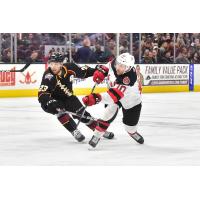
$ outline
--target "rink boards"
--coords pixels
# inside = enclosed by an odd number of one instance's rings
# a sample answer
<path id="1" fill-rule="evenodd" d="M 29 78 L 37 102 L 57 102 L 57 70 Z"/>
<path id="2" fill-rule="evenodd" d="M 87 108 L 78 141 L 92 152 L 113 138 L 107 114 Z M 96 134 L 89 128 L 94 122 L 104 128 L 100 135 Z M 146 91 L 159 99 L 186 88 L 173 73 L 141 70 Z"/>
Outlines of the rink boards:
<path id="1" fill-rule="evenodd" d="M 143 87 L 143 93 L 166 92 L 179 92 L 196 91 L 200 91 L 200 65 L 179 64 L 141 64 L 135 66 L 139 78 L 142 83 Z M 28 69 L 23 72 L 0 72 L 0 97 L 22 97 L 37 96 L 38 89 L 40 85 L 43 73 L 45 71 L 46 65 L 44 64 L 32 64 Z M 91 77 L 87 79 L 74 79 L 74 83 L 73 85 L 75 94 L 82 95 L 90 93 L 92 86 L 93 88 L 94 83 Z M 0 70 L 4 70 L 19 69 L 23 68 L 24 64 L 0 64 Z M 107 89 L 106 80 L 101 85 L 100 83 L 94 92 L 105 92 Z M 92 66 L 90 67 L 95 67 L 94 63 Z"/>

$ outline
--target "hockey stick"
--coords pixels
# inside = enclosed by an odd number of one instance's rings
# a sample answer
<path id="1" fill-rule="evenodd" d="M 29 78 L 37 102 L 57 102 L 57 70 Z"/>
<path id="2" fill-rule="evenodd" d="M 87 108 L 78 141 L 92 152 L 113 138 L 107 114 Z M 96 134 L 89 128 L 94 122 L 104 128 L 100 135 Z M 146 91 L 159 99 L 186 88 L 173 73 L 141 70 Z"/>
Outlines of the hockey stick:
<path id="1" fill-rule="evenodd" d="M 65 111 L 64 112 L 60 112 L 58 113 L 62 115 L 63 114 L 69 114 L 80 118 L 81 116 L 82 115 L 75 112 Z M 89 119 L 90 121 L 90 119 L 98 121 L 97 120 L 97 119 L 90 116 L 85 116 L 85 115 L 81 117 L 84 119 Z"/>
<path id="2" fill-rule="evenodd" d="M 83 117 L 85 113 L 86 109 L 88 105 L 87 104 L 84 108 L 84 109 L 82 113 L 76 126 L 76 129 L 78 127 L 81 121 L 81 120 Z M 95 83 L 90 93 L 91 94 L 92 94 L 94 90 L 97 85 L 97 83 Z"/>
<path id="3" fill-rule="evenodd" d="M 87 104 L 84 108 L 84 109 L 82 113 L 81 117 L 80 117 L 76 127 L 76 129 L 79 125 L 83 116 L 84 116 L 84 114 L 88 105 Z M 94 90 L 97 85 L 97 83 L 95 83 L 90 93 L 91 94 L 92 94 Z"/>
<path id="4" fill-rule="evenodd" d="M 29 63 L 25 64 L 25 65 L 22 69 L 16 70 L 0 70 L 0 72 L 23 72 L 29 67 L 31 63 Z"/>

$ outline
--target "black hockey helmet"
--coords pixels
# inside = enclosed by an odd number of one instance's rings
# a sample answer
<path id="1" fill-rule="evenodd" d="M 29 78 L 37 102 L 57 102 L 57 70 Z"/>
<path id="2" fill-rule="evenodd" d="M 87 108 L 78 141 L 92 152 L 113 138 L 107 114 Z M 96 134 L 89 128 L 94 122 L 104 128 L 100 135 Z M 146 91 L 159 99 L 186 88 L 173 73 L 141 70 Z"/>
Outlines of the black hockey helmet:
<path id="1" fill-rule="evenodd" d="M 49 62 L 63 62 L 64 58 L 62 54 L 58 52 L 54 53 L 49 57 Z"/>

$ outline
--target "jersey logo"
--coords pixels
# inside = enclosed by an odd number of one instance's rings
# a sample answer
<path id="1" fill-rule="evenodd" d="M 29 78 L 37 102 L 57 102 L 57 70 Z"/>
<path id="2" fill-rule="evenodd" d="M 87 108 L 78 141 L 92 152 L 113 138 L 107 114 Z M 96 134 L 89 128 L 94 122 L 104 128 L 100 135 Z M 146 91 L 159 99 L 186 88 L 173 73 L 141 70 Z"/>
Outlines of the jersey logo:
<path id="1" fill-rule="evenodd" d="M 53 76 L 51 73 L 49 73 L 45 75 L 45 79 L 51 80 Z"/>
<path id="2" fill-rule="evenodd" d="M 130 84 L 130 80 L 128 76 L 127 76 L 123 78 L 123 83 L 126 85 Z"/>
<path id="3" fill-rule="evenodd" d="M 70 90 L 64 85 L 62 85 L 61 81 L 60 83 L 60 79 L 57 83 L 57 84 L 64 93 L 69 96 L 72 96 L 72 92 L 70 92 Z"/>

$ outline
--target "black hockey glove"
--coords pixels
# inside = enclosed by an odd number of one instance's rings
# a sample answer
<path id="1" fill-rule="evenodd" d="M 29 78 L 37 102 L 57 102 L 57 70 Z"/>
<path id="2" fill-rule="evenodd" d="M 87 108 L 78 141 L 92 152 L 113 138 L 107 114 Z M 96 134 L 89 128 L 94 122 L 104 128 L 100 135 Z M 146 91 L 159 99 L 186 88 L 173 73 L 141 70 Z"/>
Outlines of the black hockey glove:
<path id="1" fill-rule="evenodd" d="M 47 104 L 47 108 L 48 112 L 50 112 L 52 114 L 58 114 L 60 111 L 65 110 L 64 105 L 58 101 L 53 99 L 52 99 L 48 101 Z"/>

